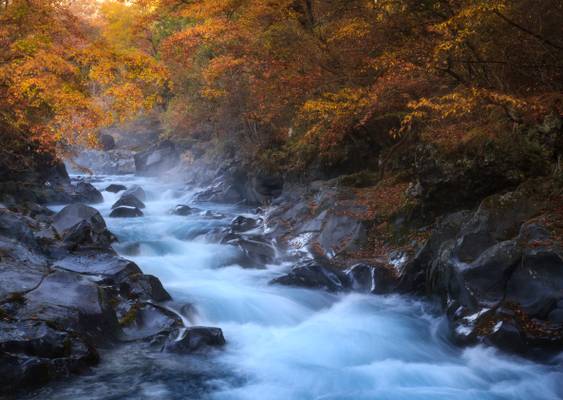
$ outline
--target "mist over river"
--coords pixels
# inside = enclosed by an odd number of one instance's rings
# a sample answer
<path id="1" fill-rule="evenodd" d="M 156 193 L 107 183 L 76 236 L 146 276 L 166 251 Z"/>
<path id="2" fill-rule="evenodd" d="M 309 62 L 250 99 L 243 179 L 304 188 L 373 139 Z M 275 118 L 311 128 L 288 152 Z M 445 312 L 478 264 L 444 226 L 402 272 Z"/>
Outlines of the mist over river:
<path id="1" fill-rule="evenodd" d="M 271 280 L 290 268 L 289 264 L 267 265 L 262 269 L 241 268 L 238 264 L 236 247 L 209 242 L 204 235 L 214 228 L 225 226 L 237 215 L 252 216 L 254 210 L 235 205 L 195 204 L 198 208 L 224 214 L 222 218 L 210 219 L 198 213 L 187 216 L 170 215 L 168 211 L 178 204 L 193 205 L 192 192 L 180 191 L 182 187 L 162 180 L 125 176 L 108 176 L 95 178 L 92 183 L 101 191 L 111 183 L 142 186 L 147 193 L 145 216 L 138 218 L 108 218 L 112 205 L 120 195 L 103 191 L 104 202 L 96 206 L 119 241 L 115 249 L 138 264 L 145 273 L 157 276 L 173 297 L 170 307 L 187 315 L 190 324 L 221 327 L 227 343 L 223 348 L 196 355 L 178 355 L 145 350 L 146 343 L 134 343 L 101 351 L 102 363 L 83 376 L 69 378 L 36 392 L 28 398 L 67 400 L 147 399 L 344 400 L 498 399 L 555 400 L 563 398 L 563 360 L 561 356 L 551 365 L 539 364 L 484 347 L 458 348 L 448 341 L 445 319 L 422 301 L 396 295 L 340 294 L 268 284 Z M 125 255 L 134 243 L 140 244 L 136 255 Z M 191 312 L 186 314 L 184 304 L 192 304 Z"/>

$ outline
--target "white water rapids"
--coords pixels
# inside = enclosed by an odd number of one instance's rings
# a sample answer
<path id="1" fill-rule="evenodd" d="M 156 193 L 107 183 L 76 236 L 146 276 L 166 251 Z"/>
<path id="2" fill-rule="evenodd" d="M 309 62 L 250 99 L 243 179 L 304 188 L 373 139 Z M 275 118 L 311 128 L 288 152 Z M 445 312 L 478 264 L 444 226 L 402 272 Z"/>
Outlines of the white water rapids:
<path id="1" fill-rule="evenodd" d="M 174 299 L 171 306 L 177 308 L 188 302 L 197 310 L 195 324 L 222 327 L 227 343 L 225 347 L 204 355 L 178 355 L 147 351 L 140 345 L 129 345 L 103 351 L 100 365 L 84 375 L 71 378 L 37 392 L 32 398 L 66 400 L 146 399 L 345 400 L 497 399 L 554 400 L 563 398 L 563 358 L 550 365 L 538 364 L 484 347 L 458 348 L 448 342 L 444 319 L 428 311 L 424 302 L 394 295 L 383 296 L 356 294 L 333 295 L 320 291 L 268 285 L 270 280 L 289 268 L 289 265 L 270 265 L 263 269 L 245 269 L 233 264 L 236 254 L 234 247 L 206 242 L 201 234 L 216 226 L 226 226 L 234 216 L 250 211 L 230 205 L 195 205 L 200 208 L 225 213 L 226 219 L 210 220 L 198 215 L 186 216 L 169 215 L 168 211 L 177 204 L 191 204 L 192 193 L 185 192 L 175 199 L 177 187 L 161 180 L 124 176 L 102 178 L 93 184 L 101 190 L 111 183 L 139 184 L 148 192 L 145 216 L 140 218 L 108 218 L 111 206 L 120 196 L 103 191 L 105 202 L 97 206 L 120 243 L 116 248 L 120 252 L 130 243 L 141 242 L 138 256 L 125 256 L 136 262 L 145 273 L 157 276 Z"/>

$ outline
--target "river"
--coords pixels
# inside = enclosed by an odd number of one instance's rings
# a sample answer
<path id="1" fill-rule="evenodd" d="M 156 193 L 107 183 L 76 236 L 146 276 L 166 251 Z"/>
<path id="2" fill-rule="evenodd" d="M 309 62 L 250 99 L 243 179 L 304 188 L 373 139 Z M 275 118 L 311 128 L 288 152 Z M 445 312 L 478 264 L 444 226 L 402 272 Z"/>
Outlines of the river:
<path id="1" fill-rule="evenodd" d="M 149 194 L 144 218 L 108 218 L 111 206 L 120 195 L 103 192 L 105 202 L 96 205 L 119 240 L 116 250 L 123 254 L 131 243 L 140 242 L 140 252 L 134 256 L 125 256 L 137 262 L 144 272 L 158 277 L 175 300 L 170 305 L 179 309 L 182 304 L 191 304 L 196 311 L 190 323 L 223 328 L 227 344 L 224 348 L 201 355 L 182 356 L 146 350 L 141 343 L 103 350 L 100 365 L 84 375 L 70 378 L 40 390 L 31 398 L 64 400 L 149 399 L 341 400 L 502 399 L 563 399 L 563 357 L 550 365 L 538 364 L 483 347 L 459 348 L 448 342 L 444 320 L 422 301 L 393 295 L 331 294 L 320 291 L 269 285 L 269 281 L 290 267 L 286 264 L 270 265 L 263 269 L 244 269 L 235 264 L 237 255 L 234 247 L 207 242 L 203 234 L 215 227 L 228 225 L 234 216 L 253 211 L 236 205 L 197 204 L 199 208 L 224 213 L 223 219 L 209 219 L 200 215 L 176 216 L 167 212 L 177 204 L 192 204 L 192 192 L 178 192 L 179 186 L 159 180 L 129 176 L 101 177 L 92 183 L 101 190 L 111 183 L 140 184 Z"/>

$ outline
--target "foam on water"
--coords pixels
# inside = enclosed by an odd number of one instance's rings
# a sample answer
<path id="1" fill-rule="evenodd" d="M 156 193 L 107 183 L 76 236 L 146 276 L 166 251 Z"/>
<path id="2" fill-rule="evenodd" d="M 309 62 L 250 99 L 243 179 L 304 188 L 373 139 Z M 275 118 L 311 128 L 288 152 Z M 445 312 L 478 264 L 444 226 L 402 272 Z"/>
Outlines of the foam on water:
<path id="1" fill-rule="evenodd" d="M 158 276 L 174 298 L 174 306 L 189 302 L 197 309 L 197 324 L 222 327 L 228 343 L 224 349 L 204 356 L 181 356 L 120 350 L 103 353 L 104 362 L 88 376 L 76 378 L 40 393 L 41 398 L 66 399 L 213 399 L 276 400 L 299 399 L 346 400 L 493 399 L 554 400 L 563 398 L 563 358 L 556 359 L 552 365 L 538 364 L 483 347 L 460 349 L 448 343 L 444 318 L 427 313 L 423 302 L 394 295 L 382 296 L 356 294 L 334 295 L 319 291 L 268 285 L 268 281 L 287 269 L 289 265 L 272 265 L 265 269 L 244 269 L 236 265 L 236 249 L 230 246 L 208 243 L 196 234 L 228 223 L 233 216 L 249 210 L 227 206 L 197 206 L 227 214 L 228 219 L 210 221 L 198 215 L 184 217 L 169 215 L 168 211 L 179 203 L 189 203 L 192 193 L 186 193 L 178 197 L 176 187 L 159 181 L 130 177 L 108 177 L 94 184 L 101 189 L 110 183 L 141 184 L 149 194 L 144 218 L 132 219 L 107 219 L 111 205 L 120 195 L 103 192 L 105 202 L 98 207 L 111 229 L 122 242 L 141 242 L 139 256 L 131 257 L 146 272 Z"/>

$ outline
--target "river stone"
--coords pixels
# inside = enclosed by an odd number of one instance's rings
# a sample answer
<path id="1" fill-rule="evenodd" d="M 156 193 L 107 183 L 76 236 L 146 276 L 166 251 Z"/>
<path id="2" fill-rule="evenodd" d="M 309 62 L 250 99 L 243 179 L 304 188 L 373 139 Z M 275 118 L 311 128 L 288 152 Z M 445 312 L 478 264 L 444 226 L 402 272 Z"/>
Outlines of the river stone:
<path id="1" fill-rule="evenodd" d="M 390 268 L 382 265 L 372 265 L 359 263 L 361 264 L 355 264 L 345 271 L 345 273 L 349 278 L 352 290 L 367 293 L 372 293 L 379 294 L 388 293 L 395 289 L 398 283 L 398 279 Z"/>
<path id="2" fill-rule="evenodd" d="M 73 198 L 75 202 L 98 203 L 103 202 L 103 197 L 101 193 L 91 184 L 86 182 L 79 182 L 74 189 L 74 193 Z"/>
<path id="3" fill-rule="evenodd" d="M 180 317 L 172 312 L 161 307 L 156 307 L 150 303 L 146 303 L 137 310 L 129 310 L 129 312 L 134 314 L 132 319 L 122 324 L 122 329 L 124 336 L 124 340 L 130 341 L 135 340 L 144 340 L 152 338 L 158 335 L 169 334 L 173 331 L 176 331 L 183 326 Z"/>
<path id="4" fill-rule="evenodd" d="M 104 190 L 108 192 L 115 193 L 126 190 L 127 188 L 126 186 L 119 184 L 111 184 L 104 189 Z"/>
<path id="5" fill-rule="evenodd" d="M 71 204 L 64 208 L 53 217 L 53 226 L 59 235 L 64 237 L 70 230 L 84 220 L 89 223 L 95 231 L 100 232 L 104 231 L 106 228 L 106 224 L 102 217 L 96 209 L 82 204 Z"/>
<path id="6" fill-rule="evenodd" d="M 59 236 L 63 238 L 64 242 L 68 246 L 88 245 L 103 248 L 107 248 L 116 238 L 108 231 L 104 220 L 97 210 L 91 207 L 81 204 L 72 204 L 67 206 L 54 216 L 52 225 Z"/>
<path id="7" fill-rule="evenodd" d="M 185 329 L 180 338 L 175 335 L 170 336 L 164 346 L 164 351 L 176 353 L 190 353 L 203 350 L 208 347 L 213 347 L 222 346 L 226 343 L 221 328 L 210 327 L 194 326 Z"/>
<path id="8" fill-rule="evenodd" d="M 193 208 L 187 205 L 180 204 L 173 207 L 175 208 L 170 211 L 171 214 L 176 215 L 183 216 L 187 216 L 200 210 Z"/>
<path id="9" fill-rule="evenodd" d="M 256 267 L 263 267 L 265 264 L 273 262 L 276 256 L 276 250 L 272 245 L 263 238 L 259 237 L 248 238 L 244 237 L 239 237 L 226 242 L 229 244 L 238 247 L 238 248 L 244 256 L 244 259 L 240 260 L 241 266 Z"/>
<path id="10" fill-rule="evenodd" d="M 232 231 L 237 233 L 246 232 L 250 230 L 255 229 L 259 226 L 260 220 L 252 218 L 241 216 L 237 216 L 231 221 L 230 228 Z"/>
<path id="11" fill-rule="evenodd" d="M 29 320 L 12 323 L 0 321 L 0 351 L 2 362 L 0 362 L 0 385 L 5 393 L 20 388 L 30 388 L 44 384 L 52 378 L 65 376 L 82 371 L 98 363 L 99 357 L 95 349 L 79 336 L 62 330 L 56 330 L 44 321 Z"/>
<path id="12" fill-rule="evenodd" d="M 323 289 L 332 292 L 344 291 L 349 289 L 351 285 L 350 279 L 346 274 L 331 267 L 322 265 L 314 261 L 310 261 L 294 266 L 289 273 L 274 279 L 269 283 L 274 284 L 279 284 L 289 286 L 295 286 L 309 288 Z"/>
<path id="13" fill-rule="evenodd" d="M 110 214 L 109 217 L 114 218 L 128 218 L 141 217 L 144 215 L 142 211 L 138 208 L 136 207 L 124 206 L 121 206 L 114 208 Z"/>
<path id="14" fill-rule="evenodd" d="M 111 208 L 114 209 L 121 206 L 134 207 L 139 209 L 143 209 L 146 207 L 144 203 L 135 196 L 131 194 L 123 194 L 120 199 L 113 204 Z"/>
<path id="15" fill-rule="evenodd" d="M 133 262 L 110 253 L 102 253 L 91 251 L 89 252 L 84 252 L 69 255 L 60 260 L 56 261 L 52 266 L 53 268 L 91 275 L 101 275 L 105 277 L 112 277 L 136 274 L 141 274 L 140 268 Z"/>
<path id="16" fill-rule="evenodd" d="M 142 187 L 141 187 L 137 185 L 133 185 L 132 187 L 124 191 L 124 192 L 121 197 L 128 195 L 132 195 L 136 197 L 141 201 L 145 201 L 146 199 L 146 194 Z"/>

